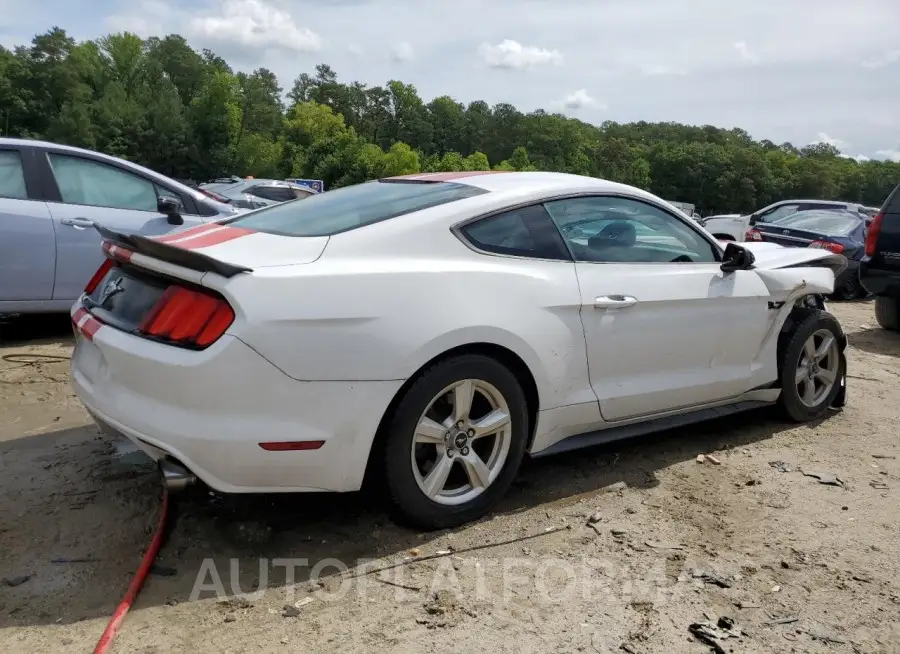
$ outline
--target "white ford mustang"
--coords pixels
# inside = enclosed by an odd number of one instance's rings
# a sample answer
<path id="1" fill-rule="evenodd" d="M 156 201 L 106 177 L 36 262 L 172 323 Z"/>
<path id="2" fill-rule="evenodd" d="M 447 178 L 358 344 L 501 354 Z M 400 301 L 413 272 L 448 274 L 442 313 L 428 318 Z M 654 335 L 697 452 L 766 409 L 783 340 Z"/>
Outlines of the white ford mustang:
<path id="1" fill-rule="evenodd" d="M 482 515 L 506 492 L 526 454 L 537 456 L 648 432 L 775 403 L 794 421 L 814 420 L 845 400 L 846 337 L 819 297 L 832 292 L 835 275 L 847 262 L 826 250 L 730 244 L 724 249 L 709 233 L 662 200 L 636 188 L 571 174 L 535 173 L 430 173 L 378 180 L 275 206 L 224 221 L 152 239 L 100 229 L 108 258 L 71 311 L 77 339 L 72 365 L 74 389 L 98 423 L 133 440 L 168 469 L 190 473 L 221 492 L 355 491 L 368 471 L 377 474 L 402 516 L 425 528 L 449 527 Z"/>

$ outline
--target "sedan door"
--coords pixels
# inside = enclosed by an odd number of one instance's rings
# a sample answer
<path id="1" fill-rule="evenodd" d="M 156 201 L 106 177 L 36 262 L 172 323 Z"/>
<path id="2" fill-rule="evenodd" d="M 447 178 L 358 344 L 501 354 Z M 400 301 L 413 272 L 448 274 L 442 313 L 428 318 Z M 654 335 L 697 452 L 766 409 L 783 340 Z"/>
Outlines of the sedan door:
<path id="1" fill-rule="evenodd" d="M 34 188 L 37 180 L 27 172 L 33 153 L 30 148 L 7 145 L 1 145 L 0 150 L 0 302 L 29 302 L 50 300 L 53 292 L 55 259 L 55 238 L 52 220 L 46 203 L 40 199 L 39 189 Z"/>
<path id="2" fill-rule="evenodd" d="M 58 188 L 58 202 L 48 203 L 56 229 L 57 239 L 55 285 L 53 295 L 55 300 L 75 301 L 103 260 L 100 235 L 93 226 L 100 225 L 125 232 L 149 236 L 161 235 L 182 227 L 168 223 L 167 217 L 156 209 L 159 196 L 174 196 L 180 200 L 177 194 L 136 173 L 103 161 L 65 151 L 49 151 L 44 154 L 44 161 Z M 204 222 L 198 216 L 184 215 L 184 228 Z"/>
<path id="3" fill-rule="evenodd" d="M 545 205 L 566 240 L 576 261 L 591 385 L 597 397 L 604 421 L 627 420 L 710 403 L 738 396 L 754 387 L 753 360 L 768 328 L 768 290 L 754 271 L 721 272 L 719 249 L 686 220 L 639 199 L 611 196 L 595 196 L 556 200 Z"/>

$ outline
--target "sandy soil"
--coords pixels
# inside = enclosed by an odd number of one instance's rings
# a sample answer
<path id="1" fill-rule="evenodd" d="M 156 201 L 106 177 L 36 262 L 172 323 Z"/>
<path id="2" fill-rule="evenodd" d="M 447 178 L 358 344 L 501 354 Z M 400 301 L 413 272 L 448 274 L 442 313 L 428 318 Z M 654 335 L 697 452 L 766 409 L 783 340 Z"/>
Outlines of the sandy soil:
<path id="1" fill-rule="evenodd" d="M 900 652 L 900 438 L 900 336 L 876 328 L 871 302 L 831 305 L 851 338 L 849 404 L 819 424 L 792 427 L 765 411 L 527 464 L 509 496 L 489 519 L 449 532 L 420 534 L 392 524 L 379 505 L 362 496 L 223 498 L 198 490 L 179 500 L 158 565 L 120 631 L 115 652 L 170 652 L 619 652 L 675 654 L 710 650 L 688 631 L 692 623 L 735 624 L 721 646 L 732 652 Z M 154 469 L 133 449 L 99 434 L 72 393 L 66 376 L 72 341 L 65 319 L 0 327 L 0 610 L 0 652 L 90 651 L 127 586 L 156 524 L 160 493 Z M 825 485 L 800 471 L 832 473 L 843 485 Z M 718 462 L 697 463 L 697 454 L 711 454 Z"/>

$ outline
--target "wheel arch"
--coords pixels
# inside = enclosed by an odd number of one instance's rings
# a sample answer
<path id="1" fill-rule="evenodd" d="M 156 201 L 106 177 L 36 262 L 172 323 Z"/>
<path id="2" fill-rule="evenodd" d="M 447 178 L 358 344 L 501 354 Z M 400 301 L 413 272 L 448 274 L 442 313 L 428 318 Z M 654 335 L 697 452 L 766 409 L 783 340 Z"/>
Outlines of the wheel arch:
<path id="1" fill-rule="evenodd" d="M 537 416 L 540 405 L 540 398 L 537 381 L 532 370 L 520 355 L 508 347 L 492 342 L 472 342 L 449 348 L 427 360 L 405 381 L 392 398 L 379 421 L 372 444 L 369 450 L 364 477 L 364 484 L 369 483 L 377 472 L 378 466 L 373 466 L 373 462 L 377 460 L 385 439 L 387 426 L 397 406 L 409 389 L 422 375 L 425 370 L 442 361 L 458 356 L 469 354 L 479 354 L 493 359 L 505 366 L 514 374 L 521 385 L 526 399 L 529 417 L 527 451 L 533 441 L 537 424 Z"/>

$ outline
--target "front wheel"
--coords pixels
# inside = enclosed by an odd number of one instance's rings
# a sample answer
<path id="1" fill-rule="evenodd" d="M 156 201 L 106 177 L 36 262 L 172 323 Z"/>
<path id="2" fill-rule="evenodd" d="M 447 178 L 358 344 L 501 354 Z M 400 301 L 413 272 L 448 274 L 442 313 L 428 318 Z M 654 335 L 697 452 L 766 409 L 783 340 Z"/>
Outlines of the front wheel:
<path id="1" fill-rule="evenodd" d="M 846 371 L 846 364 L 842 350 L 843 333 L 839 323 L 832 315 L 822 311 L 811 311 L 796 327 L 781 355 L 780 375 L 782 392 L 778 402 L 786 415 L 795 422 L 806 422 L 822 417 L 834 402 L 840 392 Z"/>
<path id="2" fill-rule="evenodd" d="M 831 299 L 848 301 L 857 299 L 863 296 L 865 292 L 860 282 L 857 272 L 852 274 L 848 274 L 839 287 L 835 289 Z"/>
<path id="3" fill-rule="evenodd" d="M 449 528 L 481 517 L 502 497 L 514 479 L 524 455 L 528 431 L 528 410 L 525 395 L 515 376 L 501 363 L 483 355 L 462 355 L 430 366 L 409 388 L 398 405 L 389 424 L 383 463 L 387 484 L 392 500 L 402 517 L 425 529 Z"/>

